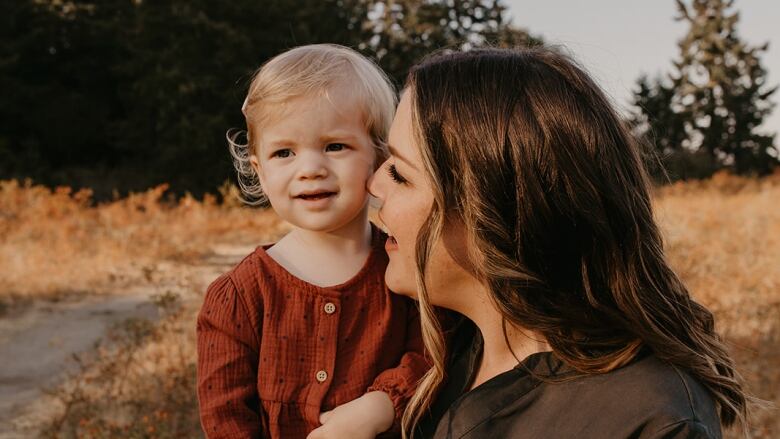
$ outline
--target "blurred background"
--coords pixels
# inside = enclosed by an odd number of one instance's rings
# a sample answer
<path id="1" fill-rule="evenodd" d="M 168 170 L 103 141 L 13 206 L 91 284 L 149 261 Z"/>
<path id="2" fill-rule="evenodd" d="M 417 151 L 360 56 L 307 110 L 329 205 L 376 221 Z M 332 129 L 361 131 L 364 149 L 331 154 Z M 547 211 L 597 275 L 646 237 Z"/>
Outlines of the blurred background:
<path id="1" fill-rule="evenodd" d="M 655 203 L 670 260 L 695 297 L 716 312 L 716 325 L 727 340 L 751 391 L 764 400 L 780 404 L 780 156 L 776 134 L 780 118 L 773 110 L 780 71 L 778 50 L 780 3 L 763 0 L 572 1 L 550 0 L 237 0 L 229 1 L 128 0 L 78 1 L 48 0 L 0 0 L 0 409 L 0 438 L 200 437 L 195 390 L 194 318 L 208 283 L 261 243 L 276 240 L 287 228 L 270 210 L 244 207 L 239 200 L 225 139 L 227 129 L 245 127 L 240 108 L 253 72 L 270 57 L 297 45 L 322 42 L 347 44 L 375 60 L 401 88 L 408 68 L 432 51 L 467 49 L 486 45 L 508 47 L 550 44 L 572 55 L 600 82 L 643 144 L 645 160 L 656 184 Z M 758 438 L 780 438 L 780 415 L 777 408 L 755 409 L 751 433 Z"/>

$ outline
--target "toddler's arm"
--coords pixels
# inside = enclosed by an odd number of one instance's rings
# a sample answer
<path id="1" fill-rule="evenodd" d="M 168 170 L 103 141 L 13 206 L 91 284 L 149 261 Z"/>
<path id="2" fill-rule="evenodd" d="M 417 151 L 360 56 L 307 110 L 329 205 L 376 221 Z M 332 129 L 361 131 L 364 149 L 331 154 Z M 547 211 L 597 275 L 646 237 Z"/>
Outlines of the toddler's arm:
<path id="1" fill-rule="evenodd" d="M 259 345 L 259 334 L 249 320 L 247 308 L 234 284 L 227 275 L 223 275 L 209 286 L 197 320 L 197 387 L 202 428 L 208 438 L 260 438 L 263 433 L 263 418 L 256 389 Z"/>

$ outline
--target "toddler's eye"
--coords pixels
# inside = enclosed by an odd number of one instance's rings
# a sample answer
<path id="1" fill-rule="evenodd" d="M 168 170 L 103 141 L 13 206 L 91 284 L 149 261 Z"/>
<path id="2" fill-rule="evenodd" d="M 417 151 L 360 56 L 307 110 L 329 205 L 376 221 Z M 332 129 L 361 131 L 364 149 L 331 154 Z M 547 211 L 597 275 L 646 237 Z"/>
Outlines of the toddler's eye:
<path id="1" fill-rule="evenodd" d="M 290 157 L 292 153 L 290 149 L 279 149 L 281 150 L 274 151 L 271 155 L 272 158 L 285 158 Z"/>
<path id="2" fill-rule="evenodd" d="M 328 144 L 326 147 L 326 151 L 333 152 L 337 152 L 342 150 L 346 148 L 346 145 L 342 143 L 331 143 L 333 144 Z"/>

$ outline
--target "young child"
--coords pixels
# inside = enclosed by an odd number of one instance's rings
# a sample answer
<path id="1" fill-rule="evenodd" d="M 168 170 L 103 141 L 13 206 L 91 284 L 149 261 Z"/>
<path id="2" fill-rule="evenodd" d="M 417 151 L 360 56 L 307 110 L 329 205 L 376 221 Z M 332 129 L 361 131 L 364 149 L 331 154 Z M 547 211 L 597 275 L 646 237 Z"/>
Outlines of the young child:
<path id="1" fill-rule="evenodd" d="M 369 222 L 367 180 L 386 156 L 385 140 L 395 108 L 395 94 L 388 80 L 378 67 L 351 49 L 334 45 L 311 45 L 292 49 L 267 62 L 253 78 L 243 109 L 246 118 L 248 145 L 242 145 L 230 138 L 231 149 L 245 194 L 267 199 L 278 215 L 292 225 L 292 231 L 273 245 L 260 247 L 210 285 L 197 321 L 198 347 L 198 393 L 202 426 L 208 438 L 372 438 L 381 432 L 397 433 L 405 404 L 429 365 L 424 356 L 416 305 L 408 299 L 391 293 L 383 281 L 388 258 L 383 248 L 387 236 Z"/>

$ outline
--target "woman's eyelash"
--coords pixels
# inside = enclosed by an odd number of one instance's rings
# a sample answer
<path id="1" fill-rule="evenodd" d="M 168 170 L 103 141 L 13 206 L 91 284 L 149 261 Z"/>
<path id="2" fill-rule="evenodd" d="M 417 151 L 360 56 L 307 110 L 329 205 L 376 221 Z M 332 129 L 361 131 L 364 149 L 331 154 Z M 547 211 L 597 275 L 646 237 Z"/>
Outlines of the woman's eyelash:
<path id="1" fill-rule="evenodd" d="M 390 176 L 396 183 L 403 184 L 407 182 L 407 180 L 400 175 L 397 170 L 397 169 L 394 164 L 392 164 L 388 166 L 388 173 Z"/>

